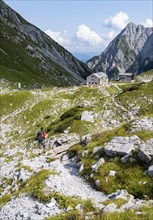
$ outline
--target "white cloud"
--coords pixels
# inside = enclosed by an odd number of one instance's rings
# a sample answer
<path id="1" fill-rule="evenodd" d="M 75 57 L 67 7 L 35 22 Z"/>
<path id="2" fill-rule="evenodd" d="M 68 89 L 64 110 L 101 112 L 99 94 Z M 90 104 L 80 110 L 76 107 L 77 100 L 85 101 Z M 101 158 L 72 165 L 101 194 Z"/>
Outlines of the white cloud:
<path id="1" fill-rule="evenodd" d="M 149 18 L 147 18 L 145 22 L 142 22 L 142 26 L 143 25 L 146 27 L 153 27 L 153 20 L 152 20 Z"/>
<path id="2" fill-rule="evenodd" d="M 77 38 L 79 39 L 87 42 L 94 46 L 99 45 L 103 42 L 103 40 L 97 33 L 93 31 L 87 26 L 83 24 L 78 26 L 78 31 L 76 33 Z"/>
<path id="3" fill-rule="evenodd" d="M 117 13 L 115 16 L 112 17 L 112 16 L 106 19 L 104 23 L 109 26 L 115 27 L 119 29 L 121 29 L 125 28 L 125 27 L 129 21 L 129 17 L 126 13 L 122 12 Z"/>
<path id="4" fill-rule="evenodd" d="M 52 38 L 52 39 L 58 43 L 63 46 L 69 45 L 71 43 L 69 39 L 68 40 L 67 32 L 66 30 L 62 32 L 55 32 L 49 29 L 44 32 Z"/>
<path id="5" fill-rule="evenodd" d="M 66 30 L 61 32 L 59 31 L 53 31 L 50 29 L 46 30 L 45 33 L 50 36 L 53 40 L 57 42 L 66 49 L 71 52 L 81 52 L 81 53 L 97 51 L 102 50 L 104 45 L 103 44 L 102 46 L 103 40 L 98 34 L 93 31 L 89 30 L 91 29 L 85 25 L 80 25 L 78 28 L 77 32 L 73 35 L 67 32 Z"/>
<path id="6" fill-rule="evenodd" d="M 110 40 L 114 39 L 114 37 L 118 34 L 114 31 L 110 31 L 107 35 L 107 38 Z"/>

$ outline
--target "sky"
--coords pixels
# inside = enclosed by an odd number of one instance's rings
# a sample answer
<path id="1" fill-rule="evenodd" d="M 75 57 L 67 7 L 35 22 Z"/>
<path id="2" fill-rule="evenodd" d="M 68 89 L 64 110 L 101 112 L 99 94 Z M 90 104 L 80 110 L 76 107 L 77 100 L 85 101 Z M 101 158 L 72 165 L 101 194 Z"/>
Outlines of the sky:
<path id="1" fill-rule="evenodd" d="M 89 54 L 98 55 L 106 48 L 111 40 L 124 28 L 130 22 L 137 24 L 141 24 L 147 27 L 153 27 L 153 0 L 47 0 L 4 0 L 4 2 L 21 15 L 25 19 L 43 31 L 62 46 L 69 51 L 74 54 L 79 53 L 89 55 Z"/>

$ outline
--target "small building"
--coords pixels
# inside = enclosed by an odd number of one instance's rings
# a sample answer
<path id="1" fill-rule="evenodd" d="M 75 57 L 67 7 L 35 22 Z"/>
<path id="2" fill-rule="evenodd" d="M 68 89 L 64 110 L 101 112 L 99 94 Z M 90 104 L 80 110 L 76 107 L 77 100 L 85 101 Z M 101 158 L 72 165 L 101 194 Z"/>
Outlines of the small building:
<path id="1" fill-rule="evenodd" d="M 130 81 L 134 79 L 133 73 L 119 73 L 118 78 L 119 81 L 124 82 L 132 82 Z"/>
<path id="2" fill-rule="evenodd" d="M 105 73 L 101 72 L 97 72 L 99 73 L 93 73 L 89 76 L 86 78 L 86 84 L 89 85 L 103 85 L 106 84 L 104 85 L 108 84 L 108 77 Z"/>

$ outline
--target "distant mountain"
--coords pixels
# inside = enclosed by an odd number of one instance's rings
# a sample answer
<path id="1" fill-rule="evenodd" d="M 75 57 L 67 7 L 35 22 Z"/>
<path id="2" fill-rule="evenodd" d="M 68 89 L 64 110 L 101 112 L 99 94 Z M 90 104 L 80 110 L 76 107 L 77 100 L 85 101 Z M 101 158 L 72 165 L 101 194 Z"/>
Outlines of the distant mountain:
<path id="1" fill-rule="evenodd" d="M 121 32 L 121 33 L 116 36 L 114 40 L 110 43 L 103 53 L 99 56 L 96 56 L 87 61 L 87 65 L 93 70 L 91 71 L 97 72 L 101 71 L 106 72 L 109 77 L 110 78 L 114 78 L 117 74 L 119 72 L 125 72 L 130 71 L 136 74 L 138 74 L 146 70 L 153 69 L 153 28 L 145 28 L 144 26 L 140 25 L 136 25 L 132 23 L 129 23 Z"/>
<path id="2" fill-rule="evenodd" d="M 83 81 L 91 73 L 87 65 L 77 59 L 73 55 L 58 44 L 47 35 L 39 29 L 25 20 L 17 13 L 8 6 L 1 0 L 0 1 L 0 54 L 1 58 L 0 62 L 1 68 L 1 77 L 6 79 L 10 81 L 16 81 L 25 83 L 31 83 L 51 85 L 59 86 L 72 85 L 76 85 Z"/>
<path id="3" fill-rule="evenodd" d="M 86 62 L 94 56 L 96 55 L 96 52 L 88 53 L 76 53 L 78 52 L 72 54 L 81 61 L 84 62 Z"/>

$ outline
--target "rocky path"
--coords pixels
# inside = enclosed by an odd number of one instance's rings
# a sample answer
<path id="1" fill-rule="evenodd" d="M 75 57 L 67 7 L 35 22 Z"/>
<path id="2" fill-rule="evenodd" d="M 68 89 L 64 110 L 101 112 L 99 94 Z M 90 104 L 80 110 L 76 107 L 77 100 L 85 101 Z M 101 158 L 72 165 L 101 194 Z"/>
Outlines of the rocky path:
<path id="1" fill-rule="evenodd" d="M 83 181 L 83 179 L 79 176 L 77 167 L 75 161 L 67 159 L 67 156 L 64 156 L 62 162 L 59 158 L 50 163 L 46 163 L 46 158 L 48 153 L 50 154 L 52 150 L 47 153 L 43 155 L 38 156 L 30 160 L 25 159 L 22 161 L 23 165 L 28 165 L 36 172 L 43 168 L 55 171 L 57 174 L 49 176 L 47 180 L 45 181 L 45 185 L 53 191 L 58 192 L 66 196 L 78 197 L 82 200 L 90 199 L 94 206 L 101 209 L 103 205 L 100 203 L 108 198 L 105 194 L 97 191 L 93 189 Z M 64 211 L 59 208 L 59 207 L 55 200 L 52 198 L 50 202 L 46 204 L 40 203 L 34 200 L 27 195 L 21 195 L 17 198 L 11 199 L 6 205 L 1 208 L 0 213 L 0 219 L 5 220 L 27 220 L 25 219 L 34 220 L 42 220 L 46 217 L 55 215 Z M 6 168 L 4 164 L 1 168 L 1 173 L 6 175 Z M 12 171 L 8 170 L 9 174 Z M 10 166 L 14 169 L 13 165 Z"/>
<path id="2" fill-rule="evenodd" d="M 64 159 L 61 163 L 59 160 L 53 161 L 51 167 L 52 165 L 53 170 L 59 173 L 58 175 L 51 176 L 47 179 L 46 184 L 47 186 L 52 188 L 53 190 L 61 193 L 62 194 L 69 196 L 79 196 L 82 200 L 90 199 L 95 206 L 95 207 L 99 208 L 101 207 L 100 202 L 101 202 L 107 199 L 107 196 L 103 193 L 97 191 L 93 189 L 83 181 L 83 179 L 79 176 L 77 167 L 76 166 L 75 161 L 66 159 L 65 161 L 65 156 Z"/>
<path id="3" fill-rule="evenodd" d="M 93 189 L 80 177 L 78 172 L 78 168 L 74 160 L 69 160 L 66 154 L 64 157 L 63 155 L 62 160 L 58 159 L 50 163 L 45 163 L 46 155 L 42 155 L 38 157 L 35 157 L 37 158 L 30 160 L 32 161 L 23 160 L 23 164 L 25 165 L 28 163 L 31 168 L 37 172 L 37 168 L 39 170 L 42 166 L 46 169 L 50 169 L 58 173 L 55 175 L 50 175 L 50 177 L 46 180 L 45 184 L 53 191 L 59 192 L 67 196 L 79 196 L 82 200 L 90 199 L 97 208 L 101 206 L 100 203 L 101 202 L 107 199 L 107 196 L 103 193 L 97 191 Z"/>

